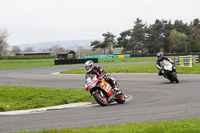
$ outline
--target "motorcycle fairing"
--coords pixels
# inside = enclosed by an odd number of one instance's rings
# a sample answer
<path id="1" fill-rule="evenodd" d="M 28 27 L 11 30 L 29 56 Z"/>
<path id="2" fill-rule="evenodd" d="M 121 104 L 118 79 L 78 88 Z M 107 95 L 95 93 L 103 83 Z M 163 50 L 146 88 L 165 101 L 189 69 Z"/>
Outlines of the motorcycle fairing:
<path id="1" fill-rule="evenodd" d="M 85 90 L 87 91 L 91 91 L 90 88 L 94 88 L 95 86 L 99 88 L 100 88 L 106 92 L 108 96 L 114 95 L 113 94 L 113 93 L 111 89 L 111 85 L 104 80 L 106 79 L 100 79 L 100 77 L 97 79 L 96 75 L 92 74 L 88 74 L 86 75 Z M 101 81 L 99 84 L 98 81 Z"/>
<path id="2" fill-rule="evenodd" d="M 112 88 L 110 84 L 108 83 L 104 80 L 105 79 L 101 80 L 102 82 L 100 84 L 101 88 L 105 91 L 107 92 L 108 96 L 111 96 L 113 93 L 111 89 Z"/>
<path id="3" fill-rule="evenodd" d="M 162 65 L 164 69 L 164 70 L 168 71 L 172 71 L 173 66 L 172 65 L 169 61 L 165 60 L 163 60 Z"/>
<path id="4" fill-rule="evenodd" d="M 89 87 L 94 88 L 92 87 L 96 86 L 97 83 L 99 79 L 97 79 L 96 75 L 91 74 L 87 74 L 86 76 L 85 89 L 87 91 L 91 88 Z"/>

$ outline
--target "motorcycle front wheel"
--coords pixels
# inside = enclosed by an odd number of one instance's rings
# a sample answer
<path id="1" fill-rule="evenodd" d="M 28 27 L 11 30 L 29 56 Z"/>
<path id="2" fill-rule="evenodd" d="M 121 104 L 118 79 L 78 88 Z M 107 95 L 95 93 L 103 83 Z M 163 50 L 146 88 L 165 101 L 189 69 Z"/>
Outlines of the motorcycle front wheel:
<path id="1" fill-rule="evenodd" d="M 108 100 L 106 96 L 103 91 L 99 90 L 96 90 L 98 91 L 94 93 L 93 96 L 97 103 L 101 105 L 102 106 L 107 106 L 108 104 Z"/>
<path id="2" fill-rule="evenodd" d="M 123 104 L 125 101 L 125 97 L 122 91 L 121 92 L 121 93 L 116 95 L 116 97 L 115 101 L 119 104 Z"/>

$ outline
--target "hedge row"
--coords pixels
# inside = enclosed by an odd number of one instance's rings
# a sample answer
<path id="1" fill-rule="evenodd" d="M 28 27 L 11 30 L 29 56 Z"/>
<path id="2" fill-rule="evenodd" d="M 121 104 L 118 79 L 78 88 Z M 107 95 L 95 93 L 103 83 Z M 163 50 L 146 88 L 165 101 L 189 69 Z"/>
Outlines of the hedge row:
<path id="1" fill-rule="evenodd" d="M 58 57 L 55 55 L 39 55 L 35 56 L 0 56 L 0 60 L 14 60 L 29 59 L 55 59 Z"/>

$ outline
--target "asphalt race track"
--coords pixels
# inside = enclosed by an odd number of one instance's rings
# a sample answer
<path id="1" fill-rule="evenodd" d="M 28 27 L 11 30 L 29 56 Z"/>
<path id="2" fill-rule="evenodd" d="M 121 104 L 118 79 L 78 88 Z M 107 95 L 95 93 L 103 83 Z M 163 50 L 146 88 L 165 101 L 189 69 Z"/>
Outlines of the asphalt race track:
<path id="1" fill-rule="evenodd" d="M 50 111 L 34 113 L 22 115 L 0 115 L 0 132 L 27 131 L 34 131 L 54 129 L 79 128 L 96 126 L 119 125 L 127 123 L 138 122 L 166 121 L 171 120 L 176 120 L 200 117 L 200 74 L 178 74 L 180 84 L 172 83 L 156 74 L 138 73 L 130 74 L 132 73 L 121 73 L 117 74 L 111 74 L 111 76 L 115 77 L 124 93 L 131 98 L 123 104 L 114 103 L 106 107 L 102 107 L 98 105 L 70 108 L 58 110 L 50 110 Z M 40 87 L 61 88 L 59 89 L 67 88 L 84 89 L 84 75 L 80 74 L 60 75 L 51 73 L 78 68 L 83 68 L 83 65 L 72 65 L 68 66 L 60 66 L 45 68 L 36 68 L 12 70 L 0 70 L 0 86 L 19 86 Z M 105 64 L 108 65 L 117 65 L 115 64 Z"/>

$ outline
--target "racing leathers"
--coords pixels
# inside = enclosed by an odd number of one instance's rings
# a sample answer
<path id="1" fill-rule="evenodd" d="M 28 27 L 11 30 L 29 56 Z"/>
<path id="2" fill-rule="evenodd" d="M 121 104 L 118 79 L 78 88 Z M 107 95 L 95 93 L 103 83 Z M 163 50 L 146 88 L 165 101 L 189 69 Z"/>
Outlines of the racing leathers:
<path id="1" fill-rule="evenodd" d="M 99 66 L 94 66 L 94 67 L 91 71 L 86 73 L 87 74 L 93 74 L 97 75 L 97 79 L 101 74 L 105 75 L 105 81 L 109 83 L 112 87 L 112 88 L 116 90 L 115 87 L 116 89 L 116 87 L 114 83 L 113 78 L 105 74 L 108 74 L 104 71 L 106 70 L 104 70 Z"/>

